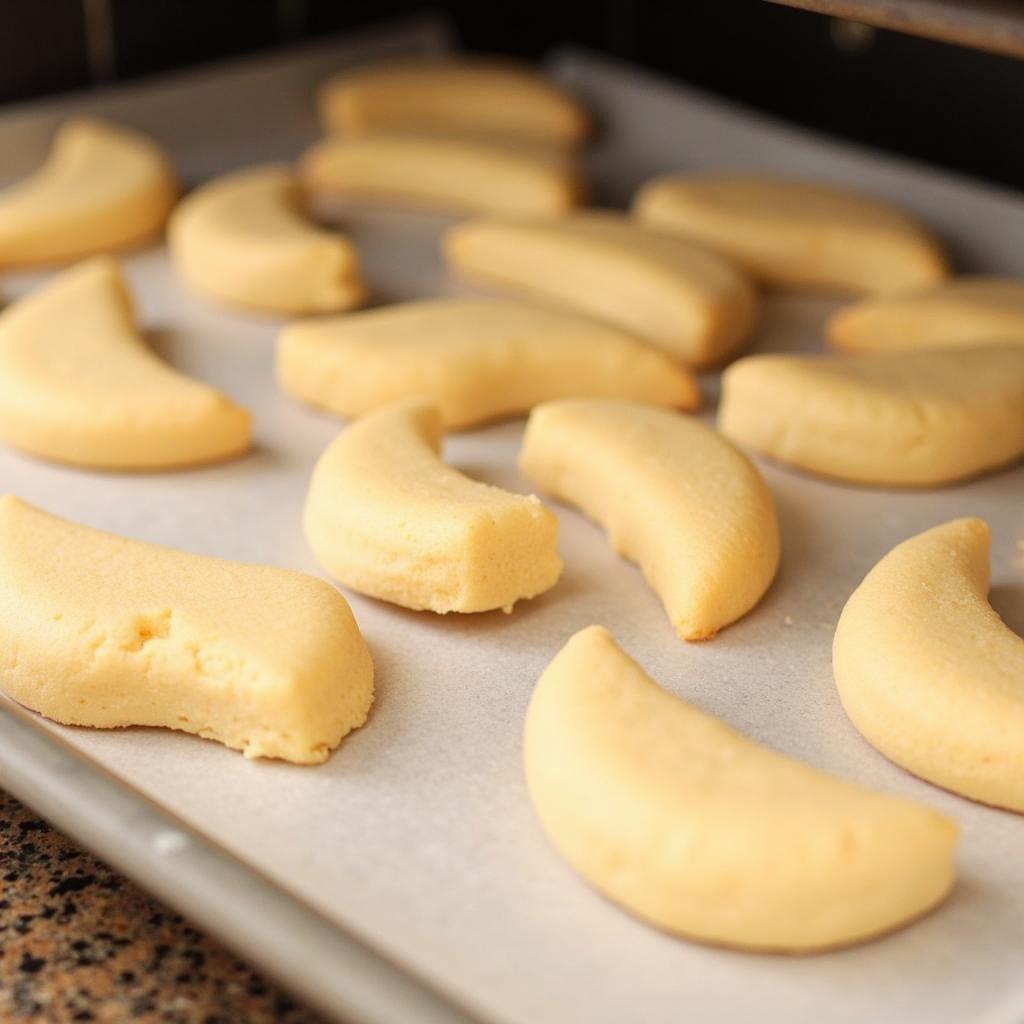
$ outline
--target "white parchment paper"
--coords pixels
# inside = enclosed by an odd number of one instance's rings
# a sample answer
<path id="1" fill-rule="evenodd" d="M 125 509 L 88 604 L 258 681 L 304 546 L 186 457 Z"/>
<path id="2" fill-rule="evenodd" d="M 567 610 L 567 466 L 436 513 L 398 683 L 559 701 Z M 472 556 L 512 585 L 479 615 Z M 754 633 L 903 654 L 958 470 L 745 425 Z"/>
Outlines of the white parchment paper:
<path id="1" fill-rule="evenodd" d="M 830 670 L 830 640 L 843 601 L 877 559 L 900 539 L 955 516 L 981 514 L 994 528 L 992 601 L 1014 628 L 1024 630 L 1024 567 L 1015 547 L 1024 536 L 1024 468 L 951 489 L 916 493 L 838 486 L 764 464 L 782 519 L 784 554 L 779 578 L 755 612 L 708 644 L 686 645 L 675 639 L 659 603 L 634 568 L 613 555 L 599 530 L 568 509 L 557 508 L 565 576 L 552 592 L 505 614 L 439 618 L 347 595 L 374 654 L 379 690 L 370 722 L 318 769 L 248 761 L 212 742 L 156 730 L 95 731 L 53 727 L 71 743 L 280 883 L 495 1021 L 535 1024 L 703 1021 L 1008 1022 L 1024 1018 L 1020 994 L 1024 948 L 1024 819 L 948 795 L 906 775 L 868 747 L 842 714 Z M 570 633 L 600 622 L 666 687 L 756 739 L 849 779 L 929 802 L 963 825 L 959 884 L 946 906 L 911 928 L 854 950 L 798 959 L 714 950 L 674 939 L 640 924 L 589 889 L 552 851 L 531 812 L 520 768 L 520 726 L 533 683 Z M 137 475 L 98 474 L 51 466 L 0 449 L 0 487 L 54 512 L 129 536 L 225 557 L 318 571 L 301 537 L 300 512 L 312 463 L 340 425 L 279 395 L 271 373 L 276 321 L 218 310 L 183 291 L 159 249 L 126 260 L 143 322 L 166 359 L 222 388 L 255 412 L 256 449 L 238 462 L 191 472 Z M 1019 198 L 794 132 L 584 54 L 563 54 L 552 70 L 590 99 L 603 124 L 592 162 L 601 197 L 621 202 L 645 175 L 677 167 L 761 167 L 843 181 L 895 198 L 928 218 L 950 240 L 963 267 L 1024 274 L 1024 203 Z M 0 117 L 0 178 L 14 178 L 40 159 L 51 124 L 72 109 L 93 109 L 151 130 L 171 149 L 189 181 L 250 161 L 291 157 L 315 134 L 308 89 L 348 54 L 321 50 L 90 98 L 47 104 Z M 346 215 L 378 301 L 457 292 L 435 253 L 442 217 L 352 210 Z M 450 437 L 446 458 L 473 476 L 513 489 L 531 489 L 514 469 L 521 422 Z M 817 349 L 826 299 L 770 299 L 753 350 Z M 46 275 L 17 273 L 0 282 L 7 298 L 26 292 Z M 412 43 L 433 46 L 438 38 L 426 31 Z M 716 384 L 708 377 L 709 417 Z"/>

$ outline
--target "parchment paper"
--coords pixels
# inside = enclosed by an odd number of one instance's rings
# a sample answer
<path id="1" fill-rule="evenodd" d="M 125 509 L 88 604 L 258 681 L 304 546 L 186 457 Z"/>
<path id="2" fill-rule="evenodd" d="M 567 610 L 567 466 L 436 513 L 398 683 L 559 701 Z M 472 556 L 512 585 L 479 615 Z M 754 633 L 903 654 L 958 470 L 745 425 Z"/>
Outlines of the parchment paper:
<path id="1" fill-rule="evenodd" d="M 212 742 L 159 730 L 96 731 L 53 727 L 70 742 L 279 882 L 495 1021 L 538 1024 L 704 1021 L 1010 1022 L 1024 1017 L 1020 991 L 1024 948 L 1024 819 L 948 795 L 906 775 L 871 749 L 843 716 L 830 672 L 830 638 L 843 601 L 877 559 L 899 540 L 955 516 L 978 513 L 993 525 L 993 602 L 1015 629 L 1024 629 L 1024 567 L 1015 551 L 1024 534 L 1024 470 L 1017 468 L 961 487 L 918 493 L 844 487 L 763 464 L 779 508 L 785 549 L 780 577 L 756 611 L 709 643 L 688 646 L 675 639 L 660 604 L 635 569 L 613 555 L 598 528 L 558 506 L 565 575 L 554 591 L 505 614 L 442 618 L 405 611 L 347 593 L 377 664 L 378 694 L 370 722 L 318 769 L 249 761 Z M 796 959 L 714 950 L 671 938 L 640 924 L 589 889 L 551 849 L 534 818 L 522 779 L 519 731 L 535 678 L 574 630 L 600 622 L 666 687 L 756 739 L 851 780 L 922 800 L 953 816 L 963 827 L 959 882 L 947 905 L 910 928 L 855 950 Z M 231 558 L 318 571 L 303 541 L 299 518 L 311 465 L 341 424 L 280 396 L 270 373 L 277 322 L 216 309 L 182 291 L 159 249 L 126 260 L 142 318 L 157 348 L 174 364 L 215 384 L 254 410 L 257 450 L 238 462 L 198 471 L 139 475 L 98 474 L 51 466 L 0 449 L 1 488 L 65 516 L 137 538 Z M 677 167 L 766 167 L 848 182 L 899 200 L 929 218 L 953 243 L 964 267 L 1024 274 L 1024 205 L 1019 198 L 794 132 L 586 55 L 568 53 L 553 61 L 553 71 L 589 98 L 605 129 L 592 161 L 601 196 L 620 201 L 648 174 Z M 345 56 L 321 50 L 83 101 L 155 133 L 173 152 L 190 181 L 253 159 L 290 157 L 314 136 L 308 87 Z M 378 300 L 458 292 L 435 255 L 436 235 L 449 221 L 431 216 L 351 210 L 346 215 Z M 465 472 L 503 487 L 530 490 L 514 468 L 521 422 L 450 437 L 446 457 Z M 77 101 L 52 103 L 0 118 L 0 177 L 12 179 L 41 157 L 49 126 Z M 770 299 L 754 350 L 816 349 L 826 299 Z M 27 291 L 44 276 L 19 273 L 1 282 L 8 298 Z"/>

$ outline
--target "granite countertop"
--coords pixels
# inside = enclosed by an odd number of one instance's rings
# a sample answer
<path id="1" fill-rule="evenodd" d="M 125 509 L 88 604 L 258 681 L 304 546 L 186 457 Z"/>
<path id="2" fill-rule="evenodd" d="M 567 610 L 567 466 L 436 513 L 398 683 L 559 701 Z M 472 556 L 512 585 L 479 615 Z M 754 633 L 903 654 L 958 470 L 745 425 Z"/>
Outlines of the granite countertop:
<path id="1" fill-rule="evenodd" d="M 51 827 L 9 795 L 0 790 L 0 1020 L 6 1023 L 26 1020 L 119 1022 L 138 1021 L 180 1024 L 323 1024 L 320 1018 L 306 1010 L 222 947 Z"/>

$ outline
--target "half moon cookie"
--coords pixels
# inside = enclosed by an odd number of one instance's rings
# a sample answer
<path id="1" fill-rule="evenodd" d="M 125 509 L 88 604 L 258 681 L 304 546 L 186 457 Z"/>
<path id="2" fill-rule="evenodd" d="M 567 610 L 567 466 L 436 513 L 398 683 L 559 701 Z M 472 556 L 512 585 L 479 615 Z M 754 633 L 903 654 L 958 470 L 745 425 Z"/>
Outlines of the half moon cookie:
<path id="1" fill-rule="evenodd" d="M 480 219 L 456 226 L 446 234 L 443 245 L 446 260 L 455 273 L 472 283 L 536 297 L 605 320 L 647 340 L 692 366 L 704 367 L 724 360 L 745 342 L 754 326 L 757 310 L 756 294 L 748 278 L 730 263 L 702 247 L 642 229 L 621 214 L 589 211 L 554 219 L 506 218 Z"/>
<path id="2" fill-rule="evenodd" d="M 289 324 L 280 334 L 277 357 L 277 378 L 287 394 L 350 419 L 401 399 L 428 396 L 438 405 L 444 427 L 457 429 L 508 416 L 522 414 L 541 402 L 564 397 L 615 397 L 693 410 L 700 402 L 699 390 L 691 374 L 664 354 L 607 323 L 556 309 L 514 301 L 442 299 L 411 302 L 332 318 L 317 318 Z"/>
<path id="3" fill-rule="evenodd" d="M 848 783 L 744 738 L 719 721 L 659 687 L 616 644 L 606 630 L 593 625 L 574 635 L 541 675 L 531 699 L 524 730 L 524 760 L 529 794 L 545 831 L 557 850 L 582 877 L 614 902 L 660 929 L 704 942 L 760 951 L 813 952 L 864 941 L 908 923 L 944 900 L 954 880 L 955 823 L 924 806 Z"/>
<path id="4" fill-rule="evenodd" d="M 500 139 L 515 142 L 576 146 L 586 137 L 589 119 L 577 100 L 528 68 L 511 62 L 466 58 L 447 58 L 433 60 L 380 62 L 344 72 L 328 80 L 318 91 L 318 105 L 325 130 L 351 137 L 370 135 L 415 133 Z"/>
<path id="5" fill-rule="evenodd" d="M 301 159 L 301 174 L 308 188 L 317 194 L 396 205 L 411 205 L 448 211 L 533 216 L 553 216 L 565 213 L 578 203 L 584 191 L 581 172 L 567 154 L 537 152 L 500 143 L 470 139 L 425 137 L 329 138 L 315 144 Z"/>
<path id="6" fill-rule="evenodd" d="M 868 298 L 845 306 L 831 316 L 826 325 L 826 334 L 830 345 L 839 350 L 851 352 L 876 352 L 939 348 L 968 347 L 991 343 L 1024 343 L 1024 280 L 990 277 L 959 277 L 941 284 L 894 295 Z"/>
<path id="7" fill-rule="evenodd" d="M 987 600 L 989 581 L 989 530 L 982 520 L 967 517 L 935 527 L 898 545 L 875 566 L 845 604 L 832 645 L 835 677 L 842 703 L 854 725 L 879 752 L 915 775 L 974 800 L 1024 813 L 1024 640 L 1004 624 Z"/>
<path id="8" fill-rule="evenodd" d="M 772 497 L 756 467 L 728 441 L 696 419 L 629 402 L 578 399 L 550 402 L 533 409 L 528 422 L 518 463 L 524 474 L 549 494 L 576 507 L 606 529 L 613 549 L 639 565 L 648 583 L 656 591 L 679 638 L 686 640 L 707 639 L 748 612 L 761 598 L 774 577 L 779 561 L 779 534 Z"/>
<path id="9" fill-rule="evenodd" d="M 633 203 L 633 214 L 643 225 L 711 246 L 769 285 L 859 293 L 892 292 L 934 284 L 947 276 L 946 257 L 939 243 L 919 222 L 886 202 L 837 188 L 797 180 L 737 175 L 677 174 L 654 179 L 640 190 Z"/>
<path id="10" fill-rule="evenodd" d="M 318 227 L 308 216 L 299 180 L 287 166 L 269 165 L 233 172 L 206 183 L 182 200 L 174 211 L 169 228 L 169 246 L 174 269 L 197 292 L 227 304 L 275 314 L 298 315 L 341 311 L 363 304 L 366 297 L 354 248 L 340 233 Z"/>
<path id="11" fill-rule="evenodd" d="M 48 157 L 40 168 L 22 181 L 0 191 L 0 268 L 72 262 L 86 256 L 137 246 L 152 239 L 161 232 L 179 191 L 175 175 L 164 153 L 154 142 L 140 133 L 103 120 L 82 117 L 65 121 L 56 132 Z"/>
<path id="12" fill-rule="evenodd" d="M 441 418 L 435 405 L 428 400 L 409 400 L 371 413 L 347 429 L 324 451 L 313 472 L 304 515 L 305 535 L 319 563 L 336 578 L 358 592 L 410 608 L 446 612 L 511 611 L 515 603 L 547 591 L 558 580 L 562 566 L 556 551 L 557 520 L 534 496 L 516 494 L 472 480 L 440 459 Z"/>
<path id="13" fill-rule="evenodd" d="M 236 563 L 131 540 L 60 519 L 9 496 L 0 498 L 0 684 L 7 696 L 59 723 L 104 728 L 156 726 L 193 733 L 241 751 L 249 758 L 269 757 L 305 764 L 321 763 L 348 732 L 364 723 L 373 698 L 373 666 L 366 646 L 344 597 L 324 581 L 296 571 Z"/>
<path id="14" fill-rule="evenodd" d="M 882 486 L 936 486 L 962 480 L 1017 461 L 1024 452 L 1024 346 L 993 345 L 975 348 L 827 358 L 795 355 L 749 356 L 731 365 L 724 373 L 717 425 L 725 435 L 779 461 L 830 478 Z"/>
<path id="15" fill-rule="evenodd" d="M 42 458 L 81 466 L 108 469 L 157 470 L 217 461 L 241 454 L 250 446 L 250 418 L 247 412 L 210 387 L 173 369 L 149 348 L 135 326 L 131 299 L 114 258 L 99 256 L 68 269 L 0 313 L 0 441 Z"/>

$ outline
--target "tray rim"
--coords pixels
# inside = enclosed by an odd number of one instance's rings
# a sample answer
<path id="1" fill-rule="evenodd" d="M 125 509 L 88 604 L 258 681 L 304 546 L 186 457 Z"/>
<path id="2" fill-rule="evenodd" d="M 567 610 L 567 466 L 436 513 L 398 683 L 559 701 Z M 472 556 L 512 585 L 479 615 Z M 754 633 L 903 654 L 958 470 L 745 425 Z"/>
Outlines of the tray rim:
<path id="1" fill-rule="evenodd" d="M 0 782 L 4 789 L 160 900 L 199 925 L 315 1009 L 346 1024 L 479 1024 L 481 1020 L 427 983 L 225 849 L 35 720 L 35 716 L 6 697 L 0 697 Z"/>

